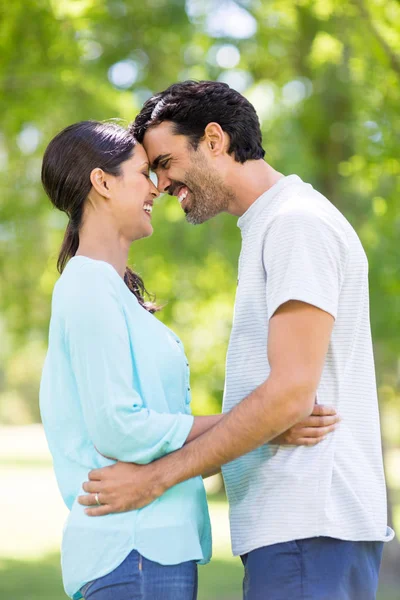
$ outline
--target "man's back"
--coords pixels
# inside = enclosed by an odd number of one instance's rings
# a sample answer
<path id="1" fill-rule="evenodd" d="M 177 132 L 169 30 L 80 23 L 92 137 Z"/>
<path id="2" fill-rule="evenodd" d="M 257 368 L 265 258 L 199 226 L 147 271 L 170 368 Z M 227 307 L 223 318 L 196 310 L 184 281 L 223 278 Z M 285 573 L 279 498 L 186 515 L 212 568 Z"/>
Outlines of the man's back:
<path id="1" fill-rule="evenodd" d="M 228 351 L 224 412 L 229 411 L 268 377 L 269 367 L 267 355 L 268 323 L 279 306 L 292 299 L 311 304 L 333 315 L 335 323 L 318 391 L 317 403 L 334 405 L 343 419 L 339 428 L 322 443 L 312 448 L 265 445 L 225 466 L 223 470 L 230 506 L 233 552 L 244 554 L 256 548 L 290 540 L 321 536 L 351 540 L 386 540 L 393 534 L 386 527 L 386 500 L 372 344 L 369 323 L 368 262 L 358 236 L 342 214 L 325 198 L 295 175 L 282 179 L 258 199 L 239 220 L 243 241 L 239 265 L 239 278 L 233 327 Z"/>

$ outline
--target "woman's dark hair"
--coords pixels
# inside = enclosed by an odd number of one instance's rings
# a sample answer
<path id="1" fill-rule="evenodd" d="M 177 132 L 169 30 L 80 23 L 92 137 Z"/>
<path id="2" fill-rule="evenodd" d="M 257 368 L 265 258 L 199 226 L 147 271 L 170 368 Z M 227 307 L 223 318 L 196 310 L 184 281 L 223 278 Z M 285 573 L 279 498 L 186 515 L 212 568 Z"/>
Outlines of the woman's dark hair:
<path id="1" fill-rule="evenodd" d="M 94 168 L 101 168 L 104 172 L 117 176 L 121 174 L 121 165 L 133 155 L 136 140 L 130 132 L 115 123 L 91 121 L 84 121 L 69 126 L 56 135 L 49 144 L 44 155 L 41 174 L 43 187 L 55 207 L 68 215 L 69 221 L 57 262 L 57 269 L 62 273 L 69 259 L 75 255 L 79 245 L 79 233 L 82 221 L 84 205 L 92 186 L 89 176 Z M 145 302 L 144 298 L 147 293 L 143 280 L 127 266 L 123 280 L 143 307 L 150 312 L 155 312 L 158 308 L 151 302 Z"/>
<path id="2" fill-rule="evenodd" d="M 148 128 L 159 124 L 164 121 L 172 121 L 175 125 L 174 130 L 177 135 L 184 135 L 188 137 L 193 148 L 197 149 L 199 142 L 203 137 L 206 126 L 212 122 L 217 122 L 230 137 L 229 153 L 233 155 L 236 161 L 242 163 L 248 160 L 262 159 L 265 154 L 262 144 L 262 137 L 259 121 L 253 105 L 243 96 L 224 83 L 209 81 L 186 81 L 171 85 L 168 89 L 151 97 L 146 102 L 130 128 L 136 139 L 141 143 Z"/>

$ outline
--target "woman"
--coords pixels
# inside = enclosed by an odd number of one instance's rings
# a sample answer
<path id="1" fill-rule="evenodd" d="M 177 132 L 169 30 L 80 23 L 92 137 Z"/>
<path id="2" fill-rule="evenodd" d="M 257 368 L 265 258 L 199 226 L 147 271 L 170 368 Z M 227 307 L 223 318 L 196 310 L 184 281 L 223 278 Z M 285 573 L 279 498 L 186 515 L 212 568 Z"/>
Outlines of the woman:
<path id="1" fill-rule="evenodd" d="M 149 167 L 145 151 L 126 130 L 114 124 L 89 121 L 67 127 L 51 141 L 44 155 L 42 174 L 43 185 L 54 206 L 68 214 L 69 222 L 58 261 L 61 276 L 54 289 L 48 351 L 42 377 L 40 396 L 41 412 L 60 490 L 70 512 L 64 531 L 62 547 L 62 566 L 65 589 L 69 597 L 91 600 L 194 600 L 197 594 L 197 565 L 208 562 L 211 555 L 211 533 L 205 493 L 201 478 L 194 478 L 171 489 L 150 505 L 140 510 L 91 520 L 77 500 L 89 470 L 111 464 L 109 457 L 128 462 L 147 463 L 179 448 L 213 426 L 222 416 L 194 417 L 190 414 L 189 368 L 181 343 L 175 334 L 152 315 L 158 308 L 144 300 L 145 288 L 142 280 L 126 266 L 129 248 L 133 241 L 152 235 L 151 214 L 158 191 L 149 178 Z M 300 430 L 285 437 L 286 441 L 301 440 L 304 433 Z"/>

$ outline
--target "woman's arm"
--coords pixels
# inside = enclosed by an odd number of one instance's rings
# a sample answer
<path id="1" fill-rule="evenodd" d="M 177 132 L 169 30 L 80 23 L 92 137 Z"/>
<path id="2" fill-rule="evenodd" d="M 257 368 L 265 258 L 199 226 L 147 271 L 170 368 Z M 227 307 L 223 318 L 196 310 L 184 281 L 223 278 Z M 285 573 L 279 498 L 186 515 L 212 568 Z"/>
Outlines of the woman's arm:
<path id="1" fill-rule="evenodd" d="M 220 421 L 223 416 L 221 413 L 221 415 L 199 416 L 194 417 L 193 424 L 188 436 L 184 442 L 185 444 L 195 439 L 213 427 L 217 423 Z M 116 456 L 108 456 L 102 455 L 111 460 L 117 460 Z M 214 473 L 210 473 L 210 475 L 215 473 L 220 472 L 220 469 Z M 96 450 L 101 454 L 98 449 L 96 446 Z"/>
<path id="2" fill-rule="evenodd" d="M 89 437 L 100 454 L 126 462 L 148 463 L 182 447 L 188 437 L 194 422 L 193 416 L 185 414 L 158 413 L 145 406 L 138 390 L 133 387 L 134 378 L 130 344 L 125 318 L 118 297 L 118 285 L 113 274 L 105 264 L 92 265 L 82 268 L 66 303 L 65 330 L 65 347 L 70 360 Z"/>
<path id="3" fill-rule="evenodd" d="M 188 443 L 195 439 L 213 427 L 224 417 L 221 413 L 220 415 L 200 416 L 194 417 L 194 422 L 191 430 L 187 438 L 185 443 Z"/>

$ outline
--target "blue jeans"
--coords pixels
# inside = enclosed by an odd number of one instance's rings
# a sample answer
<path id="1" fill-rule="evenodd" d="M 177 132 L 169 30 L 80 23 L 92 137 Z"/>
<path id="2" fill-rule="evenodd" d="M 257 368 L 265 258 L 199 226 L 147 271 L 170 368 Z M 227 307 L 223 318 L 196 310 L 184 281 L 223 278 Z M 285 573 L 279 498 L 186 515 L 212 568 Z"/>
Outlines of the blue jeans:
<path id="1" fill-rule="evenodd" d="M 197 565 L 195 561 L 190 561 L 175 565 L 162 565 L 142 557 L 135 549 L 128 556 L 114 571 L 83 586 L 81 592 L 85 600 L 197 600 Z"/>
<path id="2" fill-rule="evenodd" d="M 375 600 L 383 546 L 382 542 L 355 542 L 323 537 L 316 537 L 262 547 L 242 556 L 242 560 L 245 567 L 245 575 L 243 583 L 243 598 L 247 600 Z"/>

